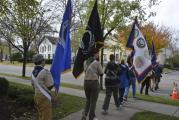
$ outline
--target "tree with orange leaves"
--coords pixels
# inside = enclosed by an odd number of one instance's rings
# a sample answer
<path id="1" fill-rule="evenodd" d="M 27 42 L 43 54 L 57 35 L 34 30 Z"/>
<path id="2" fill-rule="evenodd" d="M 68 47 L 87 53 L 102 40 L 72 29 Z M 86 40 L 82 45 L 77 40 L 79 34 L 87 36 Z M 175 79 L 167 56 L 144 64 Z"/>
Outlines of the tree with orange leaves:
<path id="1" fill-rule="evenodd" d="M 161 49 L 166 47 L 167 46 L 169 42 L 171 37 L 171 33 L 170 29 L 166 28 L 168 27 L 162 26 L 160 27 L 154 24 L 154 23 L 150 23 L 148 24 L 143 27 L 142 26 L 142 31 L 145 36 L 146 34 L 146 38 L 148 45 L 149 49 L 151 49 L 152 40 L 154 43 L 156 52 L 159 53 Z"/>
<path id="2" fill-rule="evenodd" d="M 163 26 L 160 27 L 154 24 L 155 23 L 150 23 L 146 25 L 145 24 L 142 28 L 141 26 L 141 30 L 144 36 L 146 36 L 146 40 L 149 48 L 151 51 L 152 40 L 154 41 L 155 49 L 157 53 L 159 53 L 161 49 L 166 47 L 168 44 L 171 37 L 171 32 L 167 27 Z M 126 26 L 126 27 L 122 29 L 124 30 L 119 31 L 118 36 L 118 42 L 124 46 L 126 45 L 129 34 L 130 34 L 131 28 L 130 26 Z"/>

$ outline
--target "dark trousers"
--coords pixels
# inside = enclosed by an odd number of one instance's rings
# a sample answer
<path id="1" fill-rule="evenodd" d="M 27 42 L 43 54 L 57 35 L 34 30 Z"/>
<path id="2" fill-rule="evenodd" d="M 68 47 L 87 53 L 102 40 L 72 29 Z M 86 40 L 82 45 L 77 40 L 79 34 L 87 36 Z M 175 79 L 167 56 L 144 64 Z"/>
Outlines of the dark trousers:
<path id="1" fill-rule="evenodd" d="M 133 97 L 136 97 L 136 78 L 131 78 L 131 80 L 129 84 L 129 90 L 131 85 L 132 87 L 132 93 Z"/>
<path id="2" fill-rule="evenodd" d="M 97 101 L 100 89 L 100 86 L 98 80 L 85 80 L 84 83 L 84 87 L 86 98 L 86 104 L 85 109 L 83 113 L 83 115 L 87 116 L 89 112 L 89 120 L 93 120 L 93 119 L 95 116 L 96 103 Z"/>
<path id="3" fill-rule="evenodd" d="M 148 90 L 150 86 L 150 79 L 151 79 L 151 77 L 148 77 L 142 82 L 142 84 L 141 84 L 140 94 L 143 94 L 143 88 L 145 87 L 145 95 L 148 95 Z M 145 87 L 146 86 L 146 87 Z"/>
<path id="4" fill-rule="evenodd" d="M 119 88 L 119 102 L 120 106 L 123 101 L 123 98 L 125 90 L 125 88 Z"/>
<path id="5" fill-rule="evenodd" d="M 104 102 L 103 107 L 104 110 L 108 110 L 110 101 L 112 95 L 113 93 L 113 97 L 115 102 L 116 107 L 119 107 L 118 94 L 118 87 L 106 87 L 106 94 Z"/>
<path id="6" fill-rule="evenodd" d="M 159 89 L 159 87 L 160 77 L 156 77 L 155 80 L 156 81 L 155 84 L 155 90 Z"/>

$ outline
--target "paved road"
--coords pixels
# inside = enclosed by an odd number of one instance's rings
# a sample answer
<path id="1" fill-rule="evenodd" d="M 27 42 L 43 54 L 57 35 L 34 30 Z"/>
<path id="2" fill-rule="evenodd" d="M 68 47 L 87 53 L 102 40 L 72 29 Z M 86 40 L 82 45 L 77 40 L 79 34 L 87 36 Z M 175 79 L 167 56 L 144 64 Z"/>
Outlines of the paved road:
<path id="1" fill-rule="evenodd" d="M 21 66 L 17 66 L 5 65 L 0 64 L 0 73 L 6 73 L 10 74 L 19 75 L 19 76 L 22 75 L 22 68 Z M 74 84 L 79 85 L 83 85 L 83 81 L 84 75 L 81 75 L 81 77 L 77 79 L 74 78 L 71 72 L 67 72 L 69 73 L 62 74 L 62 82 L 65 82 Z M 33 67 L 27 67 L 26 70 L 26 76 L 31 76 L 31 73 L 33 69 Z M 51 67 L 47 66 L 44 68 L 48 69 Z"/>
<path id="2" fill-rule="evenodd" d="M 175 71 L 167 74 L 163 74 L 163 76 L 161 80 L 160 86 L 160 90 L 158 92 L 161 94 L 167 94 L 169 91 L 170 93 L 173 87 L 173 82 L 177 82 L 179 86 L 179 71 Z"/>
<path id="3" fill-rule="evenodd" d="M 175 71 L 167 74 L 163 74 L 162 81 L 161 79 L 160 86 L 160 90 L 158 90 L 158 91 L 154 93 L 150 93 L 150 94 L 155 95 L 165 96 L 168 97 L 172 89 L 173 85 L 173 83 L 174 81 L 178 83 L 179 85 L 179 71 Z M 21 66 L 17 66 L 3 65 L 1 63 L 0 68 L 0 73 L 6 73 L 10 74 L 21 75 L 22 68 Z M 62 82 L 63 82 L 79 85 L 83 85 L 83 81 L 84 75 L 81 75 L 81 77 L 77 79 L 74 78 L 71 72 L 69 72 L 62 75 Z M 31 70 L 32 72 L 33 67 L 27 67 L 26 71 L 26 75 L 29 76 L 31 75 Z M 140 85 L 137 85 L 137 91 L 139 91 Z M 48 69 L 49 69 L 49 66 L 45 67 Z"/>

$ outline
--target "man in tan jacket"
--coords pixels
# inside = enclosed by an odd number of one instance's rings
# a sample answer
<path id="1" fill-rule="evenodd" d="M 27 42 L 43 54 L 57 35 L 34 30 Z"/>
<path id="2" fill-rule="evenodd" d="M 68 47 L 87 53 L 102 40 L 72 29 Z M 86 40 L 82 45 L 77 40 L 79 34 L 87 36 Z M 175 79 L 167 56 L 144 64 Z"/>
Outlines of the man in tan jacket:
<path id="1" fill-rule="evenodd" d="M 52 110 L 51 95 L 50 91 L 53 87 L 53 79 L 51 74 L 48 69 L 44 69 L 45 63 L 45 61 L 42 55 L 38 54 L 33 57 L 33 61 L 35 65 L 34 69 L 32 73 L 32 85 L 34 89 L 35 93 L 34 98 L 36 106 L 38 110 L 39 118 L 39 120 L 52 120 Z"/>
<path id="2" fill-rule="evenodd" d="M 89 120 L 98 120 L 95 114 L 96 104 L 98 97 L 100 89 L 99 81 L 97 80 L 100 78 L 98 77 L 103 75 L 103 70 L 101 65 L 98 61 L 99 57 L 99 54 L 97 53 L 95 54 L 91 57 L 86 60 L 84 64 L 85 75 L 84 80 L 84 87 L 86 98 L 86 105 L 84 110 L 83 113 L 81 120 L 86 120 L 87 116 L 88 114 L 89 116 Z"/>

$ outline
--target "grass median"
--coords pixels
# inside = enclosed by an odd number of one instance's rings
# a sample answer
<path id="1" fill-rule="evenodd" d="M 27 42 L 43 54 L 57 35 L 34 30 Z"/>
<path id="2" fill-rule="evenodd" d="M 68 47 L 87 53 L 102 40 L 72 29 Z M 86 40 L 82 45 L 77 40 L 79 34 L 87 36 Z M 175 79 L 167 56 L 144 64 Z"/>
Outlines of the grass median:
<path id="1" fill-rule="evenodd" d="M 133 115 L 133 117 L 129 120 L 179 120 L 179 118 L 171 116 L 158 113 L 151 112 L 147 111 L 142 111 L 144 112 L 139 112 Z"/>
<path id="2" fill-rule="evenodd" d="M 79 85 L 75 85 L 70 83 L 61 82 L 61 86 L 63 87 L 70 88 L 74 89 L 83 90 L 83 86 Z M 26 80 L 31 80 L 31 77 L 24 77 L 17 75 L 12 74 L 0 73 L 0 76 L 4 76 L 13 77 L 20 78 Z"/>
<path id="3" fill-rule="evenodd" d="M 169 98 L 161 96 L 156 96 L 146 95 L 142 95 L 138 93 L 136 94 L 138 95 L 136 95 L 138 99 L 138 100 L 142 100 L 145 101 L 158 103 L 170 105 L 177 106 L 179 106 L 179 100 L 173 100 Z M 129 93 L 129 98 L 133 97 L 132 96 L 132 94 L 130 91 Z"/>
<path id="4" fill-rule="evenodd" d="M 1 65 L 7 65 L 18 66 L 22 66 L 24 64 L 21 62 L 15 61 L 12 63 L 9 61 L 2 61 L 4 62 L 0 62 Z M 34 65 L 33 63 L 27 63 L 26 66 L 31 67 L 35 66 Z"/>
<path id="5" fill-rule="evenodd" d="M 179 100 L 172 100 L 168 98 L 160 96 L 150 96 L 149 94 L 149 96 L 137 94 L 138 99 L 141 100 L 152 102 L 154 102 L 164 104 L 170 105 L 179 106 Z M 83 86 L 79 85 L 76 85 L 68 83 L 63 83 L 62 81 L 61 86 L 62 87 L 70 88 L 74 89 L 83 90 Z M 4 74 L 0 73 L 0 75 L 9 76 L 21 78 L 28 80 L 32 79 L 30 77 L 26 77 L 26 78 L 20 76 L 8 74 Z M 105 90 L 102 90 L 101 93 L 104 94 L 105 94 Z M 132 97 L 131 92 L 129 94 L 129 98 Z"/>
<path id="6" fill-rule="evenodd" d="M 9 119 L 28 120 L 37 120 L 37 111 L 35 110 L 34 103 L 33 95 L 34 93 L 32 89 L 32 87 L 25 85 L 14 83 L 10 82 L 9 93 L 8 91 L 8 96 L 4 102 L 1 102 L 1 104 L 0 111 L 4 113 L 5 114 L 0 115 L 0 118 L 7 117 L 4 119 Z M 57 97 L 57 101 L 59 102 L 58 107 L 55 108 L 53 112 L 53 120 L 58 120 L 70 114 L 78 111 L 84 108 L 85 100 L 85 99 L 78 97 L 60 93 Z"/>

